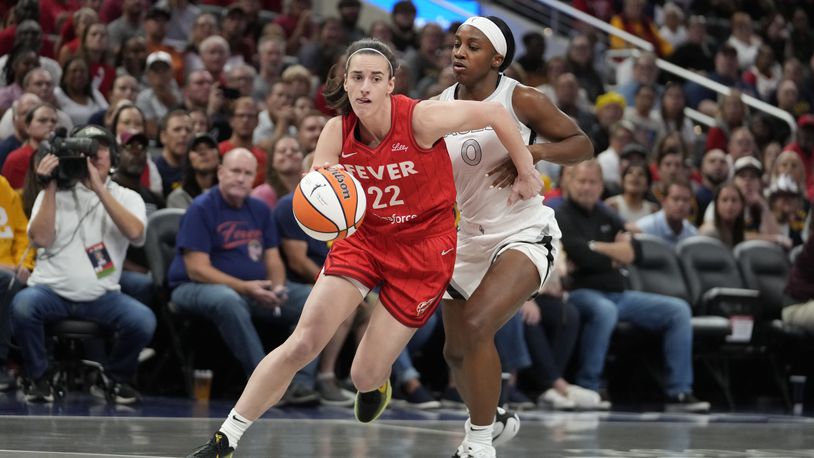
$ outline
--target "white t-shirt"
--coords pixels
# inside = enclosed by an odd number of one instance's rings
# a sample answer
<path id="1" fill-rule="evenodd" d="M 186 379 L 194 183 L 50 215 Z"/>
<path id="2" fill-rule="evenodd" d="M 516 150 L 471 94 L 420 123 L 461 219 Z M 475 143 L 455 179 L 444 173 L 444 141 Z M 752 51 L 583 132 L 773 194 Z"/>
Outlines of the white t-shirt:
<path id="1" fill-rule="evenodd" d="M 55 239 L 51 247 L 37 249 L 37 265 L 29 280 L 29 285 L 45 285 L 67 300 L 81 302 L 94 300 L 109 291 L 120 291 L 119 280 L 129 241 L 120 231 L 94 192 L 79 183 L 71 190 L 61 190 L 56 193 Z M 143 200 L 136 192 L 121 186 L 109 179 L 106 185 L 111 195 L 146 226 L 146 208 Z M 85 249 L 102 241 L 115 268 L 113 273 L 99 279 Z M 44 196 L 44 191 L 39 193 L 32 209 L 32 221 L 39 210 Z M 144 242 L 144 232 L 141 237 L 134 245 L 141 246 Z"/>
<path id="2" fill-rule="evenodd" d="M 84 105 L 80 104 L 68 97 L 66 93 L 59 86 L 53 91 L 60 108 L 69 116 L 74 125 L 82 125 L 86 124 L 91 116 L 97 112 L 102 110 L 106 110 L 109 106 L 103 95 L 95 88 L 92 89 L 92 95 Z"/>

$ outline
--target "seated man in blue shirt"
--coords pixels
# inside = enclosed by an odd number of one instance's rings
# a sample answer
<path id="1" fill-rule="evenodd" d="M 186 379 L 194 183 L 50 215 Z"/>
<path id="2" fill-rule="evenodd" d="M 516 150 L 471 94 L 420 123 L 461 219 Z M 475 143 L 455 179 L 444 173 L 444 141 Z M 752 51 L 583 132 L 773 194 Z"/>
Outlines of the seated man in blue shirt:
<path id="1" fill-rule="evenodd" d="M 177 252 L 168 272 L 169 285 L 172 290 L 171 299 L 182 312 L 205 316 L 216 325 L 223 339 L 248 377 L 266 353 L 252 321 L 252 317 L 268 321 L 282 321 L 293 326 L 298 320 L 310 290 L 310 286 L 286 281 L 286 272 L 279 254 L 279 235 L 271 211 L 265 203 L 249 196 L 257 169 L 257 160 L 248 150 L 238 148 L 226 153 L 218 170 L 219 184 L 195 199 L 183 217 L 176 240 Z M 314 404 L 320 399 L 313 389 L 316 360 L 297 374 L 284 399 L 287 404 Z"/>
<path id="2" fill-rule="evenodd" d="M 665 389 L 668 399 L 666 409 L 677 411 L 703 412 L 709 410 L 709 403 L 697 400 L 692 393 L 693 380 L 691 310 L 686 301 L 673 297 L 625 289 L 625 280 L 620 267 L 636 262 L 641 255 L 641 248 L 638 242 L 625 232 L 623 221 L 607 207 L 598 205 L 603 189 L 601 168 L 595 159 L 573 166 L 567 186 L 568 197 L 556 211 L 556 217 L 562 232 L 562 245 L 572 266 L 568 300 L 579 312 L 583 325 L 579 346 L 580 358 L 576 381 L 579 386 L 598 391 L 607 350 L 617 321 L 622 320 L 663 336 L 663 349 L 666 371 Z"/>
<path id="3" fill-rule="evenodd" d="M 643 217 L 635 222 L 635 229 L 644 233 L 659 237 L 673 247 L 680 241 L 691 236 L 697 235 L 698 231 L 687 219 L 690 215 L 691 204 L 693 193 L 691 186 L 686 180 L 678 179 L 667 184 L 665 196 L 662 200 L 662 210 Z"/>

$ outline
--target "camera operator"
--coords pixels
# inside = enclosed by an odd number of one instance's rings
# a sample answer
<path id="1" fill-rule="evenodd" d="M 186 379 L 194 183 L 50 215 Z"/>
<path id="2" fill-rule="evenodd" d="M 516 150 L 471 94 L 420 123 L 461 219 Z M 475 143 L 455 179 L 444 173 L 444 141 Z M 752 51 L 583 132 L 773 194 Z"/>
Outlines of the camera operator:
<path id="1" fill-rule="evenodd" d="M 43 187 L 34 205 L 28 231 L 30 240 L 37 248 L 37 266 L 29 281 L 29 287 L 16 295 L 12 303 L 12 327 L 14 335 L 21 348 L 26 376 L 31 380 L 25 395 L 28 402 L 49 402 L 53 400 L 53 392 L 49 377 L 44 331 L 45 323 L 72 318 L 93 321 L 111 329 L 113 340 L 105 371 L 110 381 L 105 394 L 109 400 L 124 404 L 135 403 L 140 396 L 130 383 L 136 371 L 139 353 L 152 338 L 156 322 L 153 312 L 138 301 L 120 292 L 119 281 L 128 244 L 143 245 L 146 219 L 144 202 L 136 192 L 120 186 L 108 178 L 112 158 L 116 153 L 116 143 L 109 131 L 94 125 L 88 125 L 76 132 L 73 137 L 62 142 L 53 141 L 36 169 L 37 177 Z M 98 141 L 98 150 L 81 145 L 76 139 L 92 139 Z M 67 170 L 81 170 L 80 179 L 64 180 Z M 78 162 L 87 168 L 67 166 Z"/>

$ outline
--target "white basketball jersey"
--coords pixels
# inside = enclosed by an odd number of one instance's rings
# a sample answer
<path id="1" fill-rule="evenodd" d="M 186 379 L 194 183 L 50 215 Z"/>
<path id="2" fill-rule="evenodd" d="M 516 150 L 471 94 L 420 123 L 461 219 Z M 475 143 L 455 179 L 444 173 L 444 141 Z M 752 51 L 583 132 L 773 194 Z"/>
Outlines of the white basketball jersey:
<path id="1" fill-rule="evenodd" d="M 490 188 L 495 177 L 486 177 L 487 173 L 496 167 L 510 155 L 491 127 L 474 131 L 451 133 L 446 136 L 445 140 L 452 164 L 457 195 L 457 204 L 461 214 L 462 222 L 481 226 L 481 232 L 488 227 L 490 231 L 501 230 L 518 231 L 528 227 L 537 225 L 548 226 L 549 235 L 560 237 L 553 210 L 543 205 L 543 198 L 539 196 L 509 206 L 507 202 L 511 192 L 510 186 L 502 189 Z M 520 122 L 513 108 L 512 99 L 513 91 L 519 82 L 502 74 L 497 89 L 484 101 L 499 102 L 507 109 L 514 119 L 526 144 L 541 143 L 546 140 L 537 138 L 530 128 Z M 443 101 L 455 100 L 457 83 L 443 91 L 439 98 Z"/>

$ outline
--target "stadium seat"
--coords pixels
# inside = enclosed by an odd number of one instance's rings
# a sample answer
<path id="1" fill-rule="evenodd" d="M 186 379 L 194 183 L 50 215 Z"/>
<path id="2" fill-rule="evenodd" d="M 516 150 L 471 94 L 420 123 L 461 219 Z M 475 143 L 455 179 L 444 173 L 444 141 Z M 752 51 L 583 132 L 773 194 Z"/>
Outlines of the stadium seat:
<path id="1" fill-rule="evenodd" d="M 742 315 L 754 317 L 760 316 L 759 290 L 746 288 L 731 250 L 718 239 L 705 236 L 694 236 L 679 242 L 676 248 L 689 289 L 691 302 L 697 315 L 717 315 L 727 317 Z"/>
<path id="2" fill-rule="evenodd" d="M 781 312 L 784 305 L 784 289 L 790 273 L 791 264 L 785 251 L 779 245 L 764 241 L 754 240 L 741 243 L 735 247 L 734 253 L 747 287 L 760 291 L 762 317 L 757 321 L 755 330 L 761 343 L 765 347 L 775 380 L 788 407 L 792 406 L 787 381 L 796 368 L 804 367 L 807 358 L 814 343 L 814 339 L 803 329 L 784 323 L 781 318 Z"/>
<path id="3" fill-rule="evenodd" d="M 637 234 L 636 239 L 641 243 L 642 257 L 636 264 L 629 267 L 629 280 L 632 289 L 675 297 L 691 302 L 691 296 L 675 251 L 659 237 L 647 234 Z M 720 350 L 731 330 L 730 321 L 722 316 L 700 315 L 694 313 L 691 319 L 693 334 L 693 353 L 707 368 L 729 403 L 730 408 L 734 407 L 730 387 L 726 360 L 721 358 Z"/>
<path id="4" fill-rule="evenodd" d="M 150 269 L 162 303 L 167 305 L 159 308 L 159 320 L 165 324 L 170 341 L 171 352 L 178 360 L 184 380 L 185 389 L 189 395 L 193 395 L 194 353 L 188 350 L 189 345 L 184 345 L 183 339 L 184 331 L 190 325 L 186 319 L 180 319 L 175 312 L 173 304 L 168 300 L 169 292 L 167 281 L 167 273 L 175 253 L 175 245 L 176 237 L 185 209 L 163 209 L 155 212 L 148 218 L 145 240 L 145 252 Z M 169 361 L 170 353 L 165 353 L 161 358 L 156 373 Z"/>

